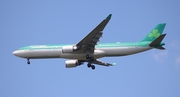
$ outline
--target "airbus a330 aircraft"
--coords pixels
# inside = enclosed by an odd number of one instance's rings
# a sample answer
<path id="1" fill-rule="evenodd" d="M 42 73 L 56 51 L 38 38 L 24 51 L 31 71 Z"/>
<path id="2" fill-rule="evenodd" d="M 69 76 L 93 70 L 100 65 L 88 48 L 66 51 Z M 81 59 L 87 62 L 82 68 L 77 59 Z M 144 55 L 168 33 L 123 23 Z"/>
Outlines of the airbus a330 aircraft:
<path id="1" fill-rule="evenodd" d="M 16 56 L 27 59 L 27 63 L 30 64 L 30 59 L 54 58 L 63 58 L 70 59 L 65 62 L 66 68 L 70 68 L 82 65 L 85 62 L 87 62 L 87 66 L 90 68 L 95 69 L 95 66 L 91 64 L 96 64 L 104 66 L 113 66 L 116 64 L 114 63 L 112 64 L 100 61 L 99 58 L 108 57 L 120 56 L 124 56 L 138 53 L 149 50 L 154 48 L 158 49 L 163 50 L 166 48 L 162 47 L 166 43 L 161 43 L 166 34 L 162 34 L 163 31 L 166 24 L 165 23 L 161 24 L 159 24 L 142 40 L 138 42 L 130 43 L 119 43 L 121 42 L 113 43 L 103 43 L 97 44 L 101 37 L 102 37 L 103 31 L 105 27 L 111 18 L 111 14 L 105 19 L 94 29 L 85 37 L 79 42 L 75 44 L 69 44 L 49 45 L 34 45 L 22 47 L 12 53 Z"/>

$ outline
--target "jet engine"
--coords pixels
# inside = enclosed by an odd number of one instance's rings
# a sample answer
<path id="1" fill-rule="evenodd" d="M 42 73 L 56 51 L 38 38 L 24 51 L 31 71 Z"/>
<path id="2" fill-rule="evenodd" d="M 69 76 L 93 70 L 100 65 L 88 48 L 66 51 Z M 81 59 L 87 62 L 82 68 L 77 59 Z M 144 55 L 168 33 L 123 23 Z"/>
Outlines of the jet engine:
<path id="1" fill-rule="evenodd" d="M 82 64 L 82 62 L 80 62 L 77 60 L 68 60 L 64 63 L 66 64 L 66 68 L 72 68 L 78 66 Z"/>
<path id="2" fill-rule="evenodd" d="M 78 47 L 76 46 L 63 46 L 62 48 L 62 52 L 65 53 L 71 53 L 78 50 Z"/>

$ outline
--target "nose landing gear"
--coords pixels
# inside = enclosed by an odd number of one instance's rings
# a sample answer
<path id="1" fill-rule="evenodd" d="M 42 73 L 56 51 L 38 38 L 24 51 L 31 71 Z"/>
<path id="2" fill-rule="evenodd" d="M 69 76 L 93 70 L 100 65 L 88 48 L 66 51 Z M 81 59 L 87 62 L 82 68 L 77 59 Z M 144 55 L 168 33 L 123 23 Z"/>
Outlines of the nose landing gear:
<path id="1" fill-rule="evenodd" d="M 27 60 L 27 64 L 30 64 L 30 60 L 28 58 Z"/>

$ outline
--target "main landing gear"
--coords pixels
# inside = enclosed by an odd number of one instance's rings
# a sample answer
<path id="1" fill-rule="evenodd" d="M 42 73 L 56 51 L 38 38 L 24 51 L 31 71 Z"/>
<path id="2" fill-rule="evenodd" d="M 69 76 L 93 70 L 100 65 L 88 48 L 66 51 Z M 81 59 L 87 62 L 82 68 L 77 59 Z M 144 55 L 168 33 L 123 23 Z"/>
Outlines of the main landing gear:
<path id="1" fill-rule="evenodd" d="M 91 67 L 94 71 L 95 67 L 95 66 L 90 63 L 88 63 L 87 66 L 89 69 Z"/>
<path id="2" fill-rule="evenodd" d="M 94 71 L 95 67 L 95 66 L 90 63 L 92 61 L 94 61 L 94 58 L 88 54 L 86 55 L 86 59 L 90 61 L 88 64 L 87 65 L 88 69 L 89 68 L 91 67 Z"/>
<path id="3" fill-rule="evenodd" d="M 28 58 L 27 60 L 27 64 L 30 64 L 30 60 Z"/>
<path id="4" fill-rule="evenodd" d="M 94 61 L 94 58 L 92 57 L 88 54 L 86 55 L 86 59 L 90 61 Z"/>

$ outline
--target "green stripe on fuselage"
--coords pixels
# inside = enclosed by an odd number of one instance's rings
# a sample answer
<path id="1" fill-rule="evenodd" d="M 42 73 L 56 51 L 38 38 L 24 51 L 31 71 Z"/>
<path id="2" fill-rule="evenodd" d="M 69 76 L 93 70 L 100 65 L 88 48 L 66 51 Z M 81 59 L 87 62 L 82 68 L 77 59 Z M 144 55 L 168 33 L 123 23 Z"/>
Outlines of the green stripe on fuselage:
<path id="1" fill-rule="evenodd" d="M 97 48 L 106 48 L 121 47 L 139 47 L 137 46 L 142 47 L 147 47 L 149 44 L 149 42 L 143 42 L 129 43 L 122 43 L 119 42 L 115 43 L 100 43 L 94 47 Z M 33 50 L 48 49 L 60 49 L 64 46 L 70 46 L 74 44 L 58 44 L 56 45 L 35 45 L 27 46 L 19 48 L 19 50 Z"/>

